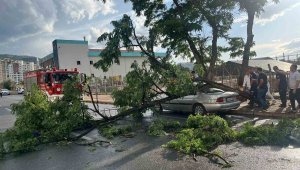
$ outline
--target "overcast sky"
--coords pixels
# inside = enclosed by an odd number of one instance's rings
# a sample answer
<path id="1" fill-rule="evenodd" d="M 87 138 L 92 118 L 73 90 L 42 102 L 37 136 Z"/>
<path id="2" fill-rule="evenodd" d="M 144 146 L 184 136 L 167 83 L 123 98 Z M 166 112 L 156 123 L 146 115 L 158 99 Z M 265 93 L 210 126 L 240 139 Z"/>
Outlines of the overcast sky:
<path id="1" fill-rule="evenodd" d="M 131 3 L 124 4 L 122 0 L 108 0 L 106 4 L 100 2 L 95 0 L 0 0 L 0 54 L 8 54 L 31 55 L 39 57 L 43 57 L 52 52 L 52 47 L 51 42 L 55 39 L 67 39 L 82 40 L 84 35 L 89 42 L 90 48 L 104 48 L 95 42 L 98 36 L 105 32 L 111 29 L 110 21 L 121 18 L 124 13 L 131 15 L 140 34 L 144 32 L 143 25 L 144 18 L 137 18 L 131 8 Z M 265 12 L 258 18 L 256 18 L 254 28 L 255 49 L 259 57 L 274 56 L 285 54 L 294 54 L 300 51 L 300 0 L 281 0 L 281 4 L 270 4 L 265 8 Z M 230 36 L 237 36 L 246 37 L 246 15 L 242 13 L 235 16 L 235 22 L 230 32 Z M 224 54 L 222 58 L 228 60 L 228 55 Z"/>

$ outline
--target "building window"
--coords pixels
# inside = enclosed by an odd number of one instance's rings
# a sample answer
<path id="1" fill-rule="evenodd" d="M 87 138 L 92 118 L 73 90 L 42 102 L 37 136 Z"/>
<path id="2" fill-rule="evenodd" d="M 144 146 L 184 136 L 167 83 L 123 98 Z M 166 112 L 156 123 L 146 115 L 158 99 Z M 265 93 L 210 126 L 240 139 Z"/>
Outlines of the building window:
<path id="1" fill-rule="evenodd" d="M 93 65 L 94 64 L 92 60 L 90 60 L 90 65 Z"/>
<path id="2" fill-rule="evenodd" d="M 94 74 L 91 74 L 91 77 L 95 77 Z"/>
<path id="3" fill-rule="evenodd" d="M 81 65 L 81 62 L 79 61 L 77 61 L 77 65 Z"/>

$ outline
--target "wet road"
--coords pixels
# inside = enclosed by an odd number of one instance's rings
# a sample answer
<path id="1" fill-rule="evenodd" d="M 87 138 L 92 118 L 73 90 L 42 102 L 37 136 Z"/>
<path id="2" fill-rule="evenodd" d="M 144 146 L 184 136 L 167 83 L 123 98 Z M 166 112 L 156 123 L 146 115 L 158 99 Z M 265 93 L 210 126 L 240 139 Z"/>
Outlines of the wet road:
<path id="1" fill-rule="evenodd" d="M 11 113 L 11 104 L 16 103 L 23 99 L 23 96 L 21 95 L 7 95 L 9 96 L 4 96 L 1 98 L 0 99 L 0 132 L 3 131 L 8 128 L 12 127 L 15 121 L 15 115 L 14 117 Z"/>
<path id="2" fill-rule="evenodd" d="M 53 144 L 41 146 L 38 151 L 6 157 L 4 160 L 0 160 L 0 170 L 22 170 L 26 169 L 35 170 L 51 170 L 70 169 L 74 170 L 89 169 L 106 169 L 113 170 L 117 169 L 132 170 L 138 170 L 143 169 L 147 170 L 158 169 L 182 170 L 187 169 L 202 169 L 206 170 L 215 169 L 222 169 L 222 167 L 211 162 L 206 157 L 197 157 L 197 161 L 188 156 L 184 156 L 160 147 L 172 138 L 170 136 L 158 137 L 152 137 L 147 135 L 144 128 L 136 128 L 136 136 L 132 138 L 118 137 L 111 141 L 113 145 L 97 146 L 81 146 L 74 143 L 64 144 Z M 218 152 L 222 152 L 223 156 L 234 165 L 231 169 L 268 169 L 272 170 L 277 169 L 300 170 L 300 149 L 291 147 L 282 148 L 278 147 L 245 147 L 238 143 L 233 143 L 228 145 L 222 145 L 217 148 Z M 9 96 L 11 97 L 1 99 L 0 122 L 0 127 L 3 122 L 2 118 L 9 115 L 9 105 L 23 98 L 18 96 Z M 183 120 L 188 116 L 177 114 L 164 114 L 165 119 L 174 119 Z M 95 130 L 85 136 L 93 140 L 107 140 L 98 135 L 98 131 Z M 146 122 L 150 122 L 152 118 L 148 117 Z M 113 107 L 105 105 L 101 107 Z"/>

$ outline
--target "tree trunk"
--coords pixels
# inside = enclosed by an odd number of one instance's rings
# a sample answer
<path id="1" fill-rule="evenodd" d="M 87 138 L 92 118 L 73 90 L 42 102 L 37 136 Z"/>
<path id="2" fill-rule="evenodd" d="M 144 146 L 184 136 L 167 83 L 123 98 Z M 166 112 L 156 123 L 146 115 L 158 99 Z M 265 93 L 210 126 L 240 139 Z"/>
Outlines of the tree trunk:
<path id="1" fill-rule="evenodd" d="M 209 80 L 213 80 L 215 67 L 217 59 L 218 59 L 218 48 L 217 44 L 218 38 L 218 29 L 217 27 L 213 27 L 212 30 L 213 34 L 211 54 L 212 54 L 210 62 L 210 64 L 207 75 L 207 79 Z"/>
<path id="2" fill-rule="evenodd" d="M 238 85 L 241 86 L 243 82 L 243 78 L 245 73 L 245 70 L 248 68 L 250 55 L 250 50 L 253 45 L 253 37 L 254 39 L 253 31 L 253 27 L 255 12 L 253 11 L 247 11 L 248 15 L 247 32 L 247 41 L 244 48 L 243 57 L 242 65 L 239 77 Z"/>

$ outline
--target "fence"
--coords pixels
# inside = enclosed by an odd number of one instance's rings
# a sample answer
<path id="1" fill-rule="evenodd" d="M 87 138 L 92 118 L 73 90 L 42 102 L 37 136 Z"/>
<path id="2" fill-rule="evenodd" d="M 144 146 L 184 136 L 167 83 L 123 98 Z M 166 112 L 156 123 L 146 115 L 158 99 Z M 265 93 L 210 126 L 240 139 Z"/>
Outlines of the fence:
<path id="1" fill-rule="evenodd" d="M 95 78 L 91 80 L 89 84 L 91 88 L 92 93 L 95 94 L 110 94 L 114 91 L 112 90 L 121 89 L 124 87 L 124 82 L 122 81 L 116 81 L 112 79 L 95 79 Z"/>

